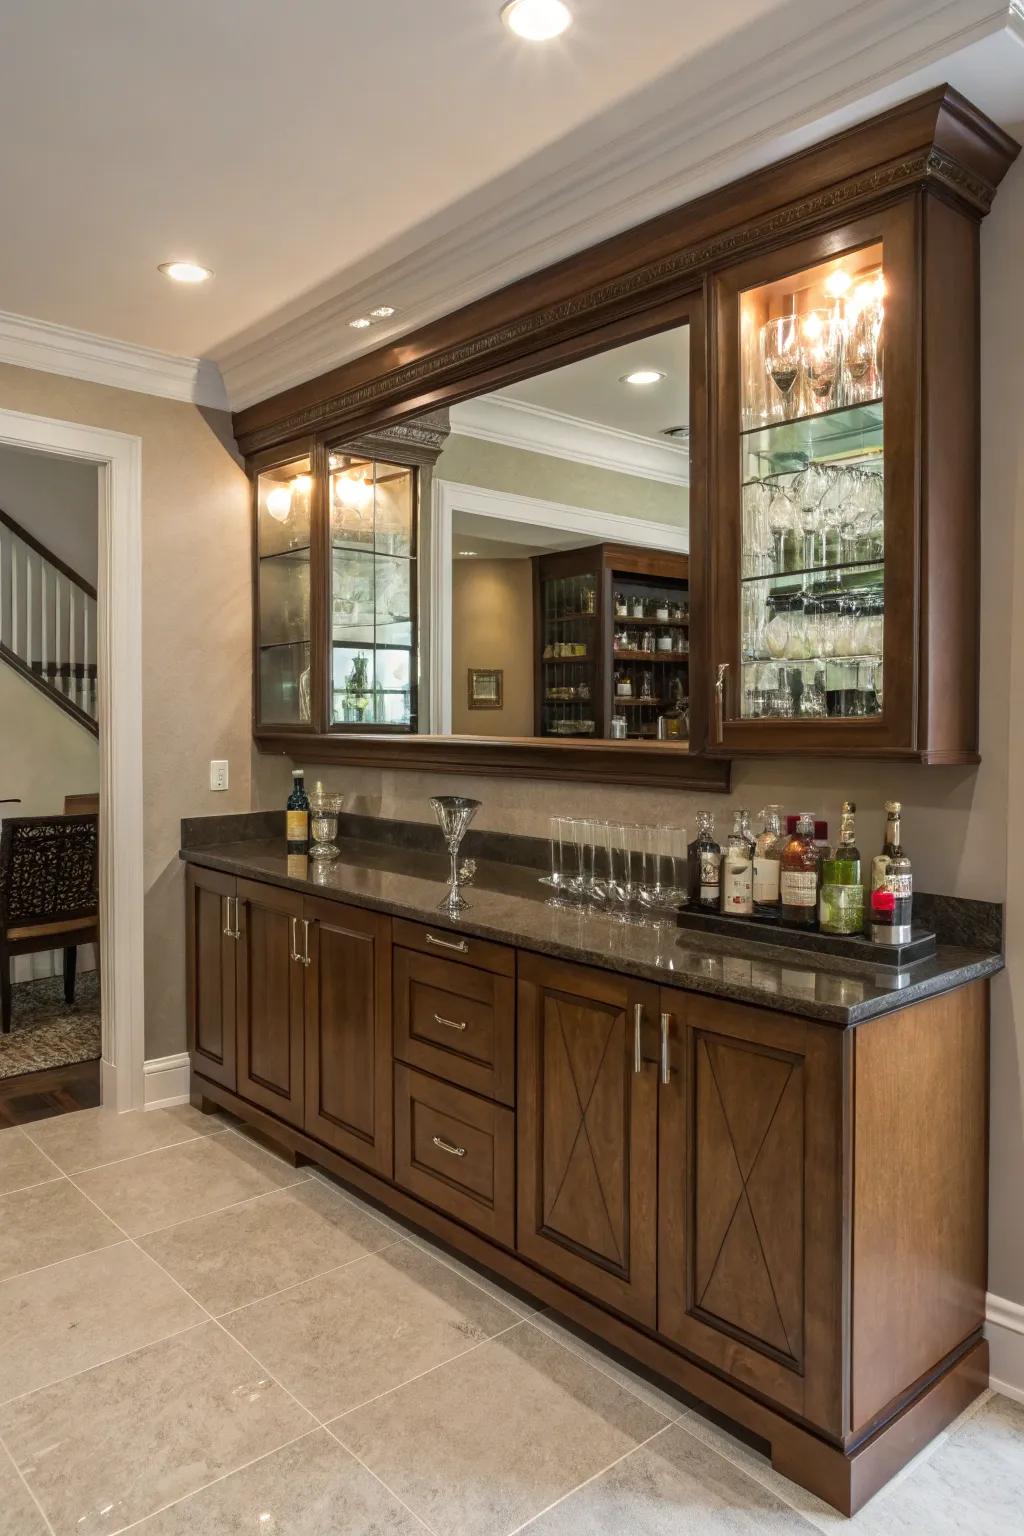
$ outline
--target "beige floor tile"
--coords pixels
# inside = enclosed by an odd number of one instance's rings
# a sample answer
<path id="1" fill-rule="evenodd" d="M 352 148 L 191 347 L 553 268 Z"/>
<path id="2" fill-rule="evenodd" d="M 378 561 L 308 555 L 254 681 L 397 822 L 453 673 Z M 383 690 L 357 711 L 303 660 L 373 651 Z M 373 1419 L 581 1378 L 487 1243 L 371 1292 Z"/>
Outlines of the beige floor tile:
<path id="1" fill-rule="evenodd" d="M 686 1405 L 624 1366 L 590 1342 L 574 1333 L 564 1322 L 555 1315 L 545 1313 L 532 1316 L 531 1321 L 544 1332 L 606 1374 L 667 1418 L 678 1419 L 690 1413 Z"/>
<path id="2" fill-rule="evenodd" d="M 125 1243 L 76 1257 L 0 1283 L 0 1402 L 34 1390 L 207 1320 L 204 1313 L 158 1266 L 131 1243 Z"/>
<path id="3" fill-rule="evenodd" d="M 545 1334 L 525 1324 L 412 1383 L 331 1423 L 331 1430 L 433 1528 L 447 1536 L 505 1536 L 665 1426 L 664 1418 Z"/>
<path id="4" fill-rule="evenodd" d="M 224 1324 L 306 1406 L 322 1419 L 341 1413 L 446 1361 L 519 1321 L 515 1314 L 410 1244 L 396 1243 L 388 1249 L 225 1317 Z"/>
<path id="5" fill-rule="evenodd" d="M 324 1430 L 318 1430 L 141 1523 L 136 1536 L 247 1536 L 264 1531 L 276 1536 L 392 1536 L 423 1536 L 424 1527 Z"/>
<path id="6" fill-rule="evenodd" d="M 503 1303 L 523 1318 L 534 1317 L 542 1308 L 542 1304 L 534 1301 L 524 1294 L 517 1294 L 470 1264 L 463 1262 L 449 1253 L 443 1248 L 416 1234 L 411 1234 L 409 1240 L 426 1252 L 438 1259 Z"/>
<path id="7" fill-rule="evenodd" d="M 684 1427 L 674 1424 L 526 1527 L 524 1536 L 644 1536 L 755 1536 L 815 1536 L 815 1528 L 794 1510 L 703 1444 L 686 1434 Z"/>
<path id="8" fill-rule="evenodd" d="M 214 1117 L 205 1116 L 187 1104 L 167 1110 L 137 1111 L 121 1114 L 101 1107 L 56 1116 L 32 1123 L 25 1133 L 63 1171 L 70 1174 L 219 1131 L 225 1126 Z"/>
<path id="9" fill-rule="evenodd" d="M 76 1184 L 131 1235 L 136 1237 L 306 1179 L 306 1171 L 295 1169 L 229 1130 L 74 1175 Z"/>
<path id="10" fill-rule="evenodd" d="M 60 1177 L 60 1171 L 35 1145 L 19 1127 L 0 1130 L 0 1195 Z"/>
<path id="11" fill-rule="evenodd" d="M 316 1179 L 312 1180 L 141 1238 L 141 1245 L 211 1312 L 219 1315 L 390 1245 L 396 1240 L 390 1230 Z"/>
<path id="12" fill-rule="evenodd" d="M 414 1235 L 410 1226 L 383 1209 L 376 1206 L 370 1201 L 362 1199 L 360 1195 L 322 1169 L 310 1167 L 311 1177 L 337 1193 L 364 1212 L 372 1216 L 383 1224 L 397 1237 L 410 1240 Z"/>
<path id="13" fill-rule="evenodd" d="M 217 1324 L 209 1323 L 0 1407 L 0 1434 L 51 1522 L 55 1536 L 106 1536 L 294 1439 L 313 1426 L 310 1419 Z"/>
<path id="14" fill-rule="evenodd" d="M 122 1241 L 124 1234 L 66 1179 L 58 1179 L 0 1197 L 0 1280 L 82 1253 L 92 1251 Z"/>
<path id="15" fill-rule="evenodd" d="M 35 1503 L 5 1450 L 0 1446 L 0 1526 L 5 1536 L 48 1536 L 47 1526 Z"/>

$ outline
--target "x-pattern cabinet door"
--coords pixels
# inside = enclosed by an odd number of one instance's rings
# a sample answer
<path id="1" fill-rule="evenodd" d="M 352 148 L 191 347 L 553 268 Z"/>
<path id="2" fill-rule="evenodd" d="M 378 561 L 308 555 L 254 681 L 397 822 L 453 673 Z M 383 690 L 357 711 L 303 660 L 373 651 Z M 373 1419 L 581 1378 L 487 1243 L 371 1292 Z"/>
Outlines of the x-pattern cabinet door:
<path id="1" fill-rule="evenodd" d="M 657 988 L 613 973 L 519 954 L 517 1131 L 518 1143 L 518 1249 L 527 1259 L 627 1316 L 653 1327 L 656 1312 L 657 1064 L 655 1059 Z"/>
<path id="2" fill-rule="evenodd" d="M 299 1128 L 303 1122 L 303 1030 L 306 933 L 302 923 L 303 899 L 299 892 L 243 880 L 238 881 L 237 1056 L 238 1094 Z"/>
<path id="3" fill-rule="evenodd" d="M 725 1001 L 665 990 L 661 1004 L 669 1039 L 669 1083 L 661 1087 L 658 1331 L 698 1357 L 831 1433 L 842 1434 L 842 1166 L 845 1036 L 841 1029 Z"/>

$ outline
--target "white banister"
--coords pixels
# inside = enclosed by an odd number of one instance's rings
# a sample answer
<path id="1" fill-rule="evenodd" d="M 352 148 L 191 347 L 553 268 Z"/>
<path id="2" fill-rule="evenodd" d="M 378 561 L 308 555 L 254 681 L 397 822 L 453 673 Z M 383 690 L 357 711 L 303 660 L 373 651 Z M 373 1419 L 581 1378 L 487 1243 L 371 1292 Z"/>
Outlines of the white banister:
<path id="1" fill-rule="evenodd" d="M 61 695 L 94 720 L 98 717 L 98 693 L 96 676 L 97 620 L 95 599 L 74 578 L 70 578 L 41 551 L 26 542 L 8 520 L 0 520 L 0 642 L 52 692 Z"/>

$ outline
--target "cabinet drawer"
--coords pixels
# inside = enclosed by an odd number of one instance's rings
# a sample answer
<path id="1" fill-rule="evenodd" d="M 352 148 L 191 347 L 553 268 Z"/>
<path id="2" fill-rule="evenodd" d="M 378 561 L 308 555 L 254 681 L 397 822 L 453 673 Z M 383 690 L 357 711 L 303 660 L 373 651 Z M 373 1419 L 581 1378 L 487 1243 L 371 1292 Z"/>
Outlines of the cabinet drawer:
<path id="1" fill-rule="evenodd" d="M 513 948 L 436 926 L 415 923 L 404 919 L 394 921 L 394 944 L 422 953 L 443 957 L 456 963 L 469 965 L 509 977 L 515 975 L 515 952 Z"/>
<path id="2" fill-rule="evenodd" d="M 397 1063 L 395 1069 L 395 1183 L 477 1231 L 511 1248 L 514 1244 L 515 1171 L 514 1158 L 514 1116 L 512 1111 Z"/>
<path id="3" fill-rule="evenodd" d="M 515 992 L 513 979 L 468 965 L 396 947 L 394 954 L 395 1055 L 410 1065 L 507 1104 L 514 1103 L 515 1058 L 514 1029 Z"/>

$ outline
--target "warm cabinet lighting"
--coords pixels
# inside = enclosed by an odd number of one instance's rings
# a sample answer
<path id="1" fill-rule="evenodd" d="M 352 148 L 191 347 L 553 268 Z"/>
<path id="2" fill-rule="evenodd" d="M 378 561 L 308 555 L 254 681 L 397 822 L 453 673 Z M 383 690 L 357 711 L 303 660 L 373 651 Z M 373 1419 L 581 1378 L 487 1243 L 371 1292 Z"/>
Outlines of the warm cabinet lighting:
<path id="1" fill-rule="evenodd" d="M 361 329 L 368 328 L 371 323 L 370 319 L 366 317 L 358 317 L 349 322 L 350 328 Z"/>
<path id="2" fill-rule="evenodd" d="M 267 513 L 279 522 L 285 522 L 290 515 L 292 498 L 292 491 L 290 486 L 278 486 L 269 491 L 266 496 L 265 505 Z"/>
<path id="3" fill-rule="evenodd" d="M 639 369 L 620 377 L 620 382 L 635 386 L 649 386 L 660 382 L 665 376 L 664 372 L 654 369 Z"/>
<path id="4" fill-rule="evenodd" d="M 381 305 L 371 310 L 371 317 L 375 319 L 383 319 L 388 318 L 394 315 L 396 311 L 394 306 L 388 305 Z"/>
<path id="5" fill-rule="evenodd" d="M 175 282 L 190 284 L 199 284 L 205 282 L 213 276 L 212 270 L 197 264 L 185 261 L 172 261 L 158 265 L 158 270 L 164 275 Z"/>
<path id="6" fill-rule="evenodd" d="M 339 474 L 334 477 L 334 500 L 341 506 L 362 513 L 368 509 L 373 499 L 373 485 L 360 471 L 351 473 Z"/>
<path id="7" fill-rule="evenodd" d="M 501 10 L 501 18 L 507 27 L 518 36 L 528 41 L 544 41 L 553 39 L 563 33 L 571 24 L 572 16 L 567 6 L 560 0 L 510 0 Z"/>

